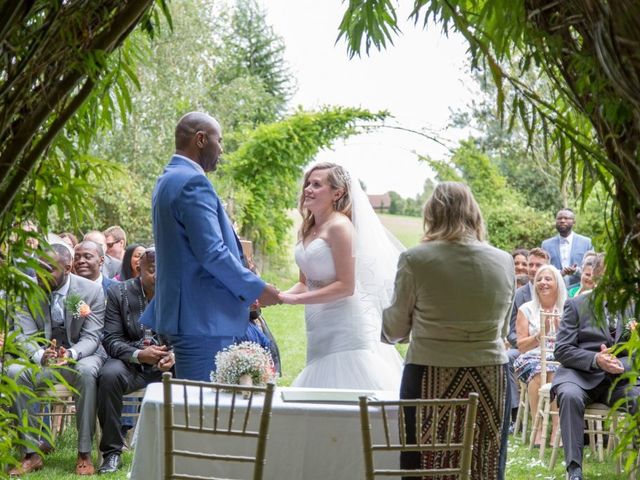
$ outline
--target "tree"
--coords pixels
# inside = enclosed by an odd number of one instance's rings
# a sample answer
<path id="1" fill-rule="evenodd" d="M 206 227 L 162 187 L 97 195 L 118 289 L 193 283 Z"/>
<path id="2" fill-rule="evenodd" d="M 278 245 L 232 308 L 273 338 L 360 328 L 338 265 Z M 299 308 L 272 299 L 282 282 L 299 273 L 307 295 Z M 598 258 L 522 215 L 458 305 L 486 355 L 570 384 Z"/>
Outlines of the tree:
<path id="1" fill-rule="evenodd" d="M 230 21 L 222 25 L 223 32 L 219 58 L 216 71 L 215 84 L 212 93 L 215 95 L 221 86 L 228 85 L 241 78 L 250 79 L 259 82 L 264 90 L 273 100 L 270 104 L 263 105 L 260 118 L 254 123 L 264 123 L 275 120 L 278 114 L 282 113 L 293 91 L 292 76 L 284 60 L 285 45 L 281 37 L 276 34 L 266 20 L 266 13 L 256 0 L 236 0 L 231 15 Z"/>
<path id="2" fill-rule="evenodd" d="M 31 2 L 4 1 L 0 6 L 0 40 L 3 44 L 2 53 L 3 73 L 0 85 L 0 216 L 8 212 L 17 193 L 29 173 L 63 127 L 114 65 L 108 61 L 109 55 L 120 46 L 136 25 L 142 21 L 150 32 L 153 25 L 148 13 L 153 1 L 58 2 L 42 0 Z"/>
<path id="3" fill-rule="evenodd" d="M 546 212 L 540 212 L 527 205 L 522 195 L 508 184 L 506 178 L 488 156 L 477 148 L 473 142 L 467 141 L 460 144 L 449 162 L 444 162 L 425 159 L 437 174 L 437 179 L 441 181 L 462 181 L 468 184 L 481 208 L 485 220 L 489 241 L 497 247 L 509 251 L 519 248 L 531 248 L 540 245 L 543 239 L 548 236 L 550 224 L 546 219 Z"/>

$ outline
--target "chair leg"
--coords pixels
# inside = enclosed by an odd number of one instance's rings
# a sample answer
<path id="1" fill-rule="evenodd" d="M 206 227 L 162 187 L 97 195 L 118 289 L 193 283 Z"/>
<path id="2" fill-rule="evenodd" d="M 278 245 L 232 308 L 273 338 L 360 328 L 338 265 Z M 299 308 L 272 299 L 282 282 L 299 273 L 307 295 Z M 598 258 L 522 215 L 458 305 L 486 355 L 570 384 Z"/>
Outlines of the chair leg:
<path id="1" fill-rule="evenodd" d="M 540 427 L 541 419 L 542 415 L 541 406 L 541 402 L 545 402 L 543 398 L 539 399 L 537 411 L 533 415 L 533 423 L 532 430 L 530 435 L 529 444 L 529 450 L 531 451 L 533 448 L 535 443 L 535 439 L 537 432 Z"/>
<path id="2" fill-rule="evenodd" d="M 526 389 L 519 382 L 519 393 L 518 410 L 514 426 L 514 436 L 518 433 L 523 425 L 524 404 L 527 400 L 526 395 Z"/>
<path id="3" fill-rule="evenodd" d="M 594 456 L 597 454 L 596 441 L 595 435 L 593 432 L 595 429 L 595 427 L 593 419 L 587 419 L 587 427 L 589 431 L 589 442 L 590 448 Z"/>
<path id="4" fill-rule="evenodd" d="M 603 421 L 600 419 L 594 421 L 596 429 L 598 432 L 596 435 L 598 458 L 600 463 L 604 462 L 604 450 L 603 445 L 604 441 L 603 426 Z"/>
<path id="5" fill-rule="evenodd" d="M 557 458 L 559 447 L 561 436 L 561 429 L 559 425 L 558 424 L 556 435 L 553 442 L 552 454 L 551 455 L 549 466 L 549 467 L 552 471 L 554 467 L 557 460 Z"/>
<path id="6" fill-rule="evenodd" d="M 525 394 L 524 408 L 523 417 L 522 431 L 521 438 L 523 445 L 526 445 L 527 434 L 530 411 L 529 403 L 528 399 L 528 395 Z M 526 385 L 524 388 L 526 389 Z"/>
<path id="7" fill-rule="evenodd" d="M 548 427 L 550 415 L 550 398 L 545 394 L 543 398 L 541 399 L 543 407 L 542 411 L 543 419 L 542 417 L 541 437 L 541 441 L 539 457 L 540 461 L 544 459 L 544 454 L 547 442 L 547 437 Z"/>

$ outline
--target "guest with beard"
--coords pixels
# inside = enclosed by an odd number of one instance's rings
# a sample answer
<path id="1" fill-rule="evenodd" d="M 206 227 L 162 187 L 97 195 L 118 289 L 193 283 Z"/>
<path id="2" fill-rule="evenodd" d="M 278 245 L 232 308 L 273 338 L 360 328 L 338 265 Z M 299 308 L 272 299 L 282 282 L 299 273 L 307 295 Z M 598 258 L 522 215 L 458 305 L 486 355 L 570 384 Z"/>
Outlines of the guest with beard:
<path id="1" fill-rule="evenodd" d="M 121 465 L 120 459 L 124 443 L 122 432 L 121 416 L 123 409 L 123 396 L 145 387 L 150 383 L 161 381 L 162 373 L 171 369 L 175 361 L 173 353 L 165 343 L 156 337 L 152 340 L 145 337 L 145 330 L 139 322 L 140 316 L 155 294 L 155 250 L 151 248 L 144 251 L 140 259 L 140 275 L 109 287 L 103 344 L 110 357 L 102 368 L 98 381 L 98 416 L 102 430 L 100 449 L 104 459 L 98 473 L 111 473 L 117 471 Z"/>

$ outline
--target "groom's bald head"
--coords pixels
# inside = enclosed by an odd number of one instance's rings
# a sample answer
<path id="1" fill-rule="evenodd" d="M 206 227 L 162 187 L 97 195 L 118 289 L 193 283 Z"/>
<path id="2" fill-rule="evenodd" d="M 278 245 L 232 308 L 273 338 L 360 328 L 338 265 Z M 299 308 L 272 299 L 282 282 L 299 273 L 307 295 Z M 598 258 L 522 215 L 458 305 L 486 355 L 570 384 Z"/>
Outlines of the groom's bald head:
<path id="1" fill-rule="evenodd" d="M 223 152 L 222 143 L 222 132 L 219 122 L 207 114 L 200 112 L 190 112 L 182 117 L 177 124 L 175 134 L 176 153 L 187 157 L 202 166 L 205 172 L 210 172 L 216 169 L 220 156 Z"/>
<path id="2" fill-rule="evenodd" d="M 191 112 L 184 115 L 178 122 L 175 132 L 175 144 L 176 150 L 187 150 L 194 139 L 197 132 L 201 131 L 216 130 L 219 134 L 221 130 L 219 122 L 208 114 L 201 112 Z"/>

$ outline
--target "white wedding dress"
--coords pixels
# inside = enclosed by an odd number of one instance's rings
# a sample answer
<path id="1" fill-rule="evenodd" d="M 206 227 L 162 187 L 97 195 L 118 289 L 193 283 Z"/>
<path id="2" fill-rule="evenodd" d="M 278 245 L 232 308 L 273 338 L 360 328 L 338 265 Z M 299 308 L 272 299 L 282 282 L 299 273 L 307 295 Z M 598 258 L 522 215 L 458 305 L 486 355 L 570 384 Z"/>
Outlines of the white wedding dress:
<path id="1" fill-rule="evenodd" d="M 307 365 L 291 385 L 299 387 L 388 390 L 399 391 L 403 365 L 402 358 L 393 346 L 380 343 L 381 322 L 381 311 L 366 300 L 367 295 L 356 280 L 356 291 L 354 295 L 330 303 L 305 305 L 305 316 L 307 335 Z M 306 278 L 308 289 L 314 290 L 335 281 L 336 275 L 331 249 L 324 239 L 318 238 L 310 242 L 305 249 L 301 241 L 297 245 L 295 251 L 296 262 Z"/>

